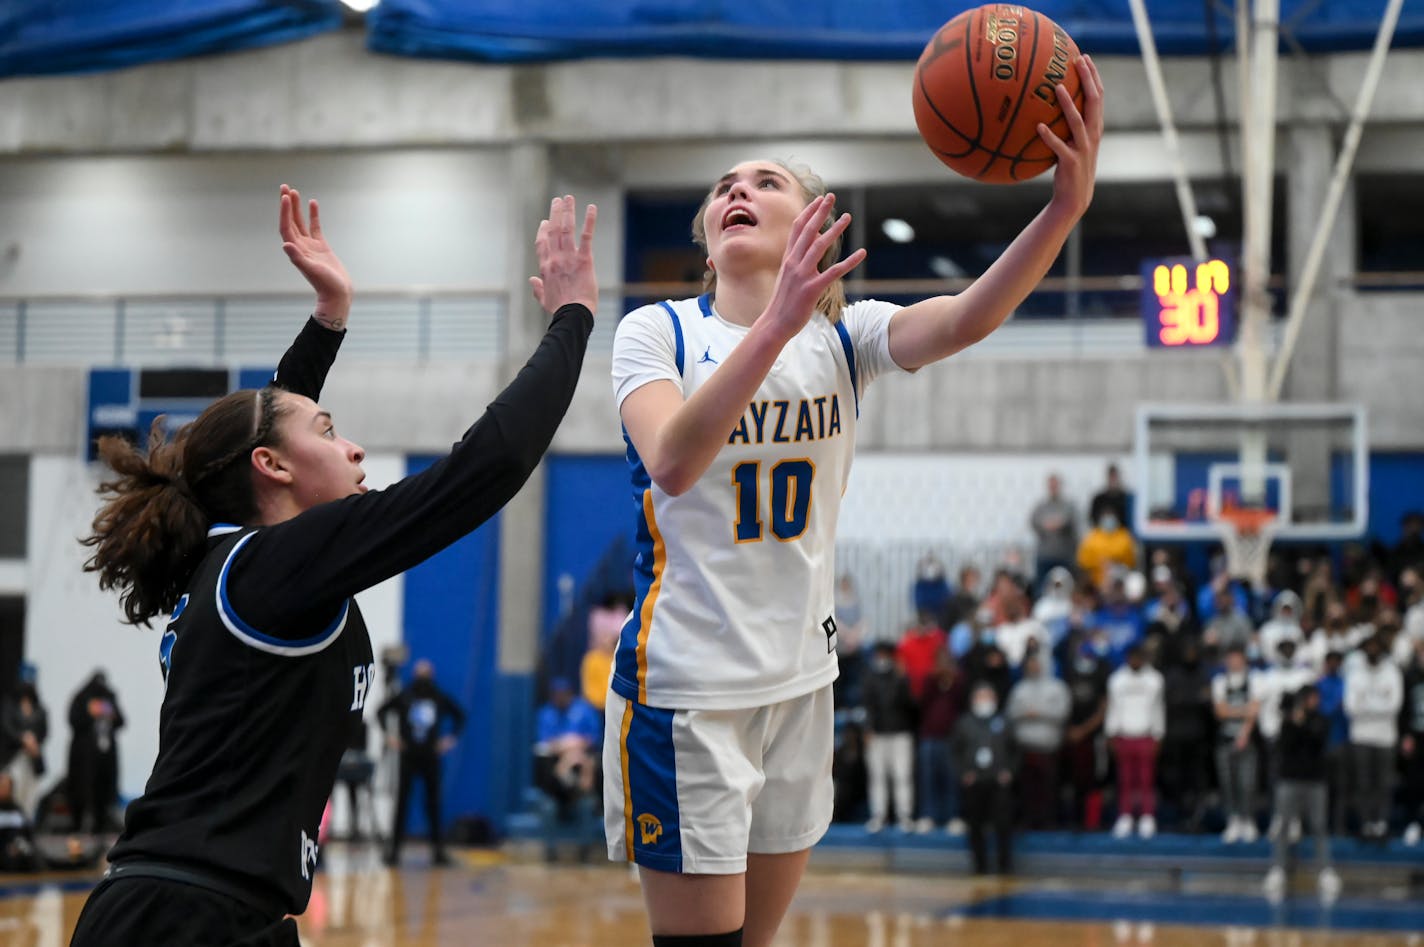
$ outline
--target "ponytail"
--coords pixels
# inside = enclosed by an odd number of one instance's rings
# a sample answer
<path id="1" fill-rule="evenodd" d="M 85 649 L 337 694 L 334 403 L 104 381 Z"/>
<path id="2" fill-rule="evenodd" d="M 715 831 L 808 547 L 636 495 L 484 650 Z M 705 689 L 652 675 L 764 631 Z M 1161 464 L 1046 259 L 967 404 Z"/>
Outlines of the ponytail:
<path id="1" fill-rule="evenodd" d="M 181 474 L 182 432 L 176 442 L 167 442 L 161 416 L 151 425 L 146 456 L 125 439 L 113 435 L 99 438 L 98 454 L 117 476 L 100 484 L 99 493 L 106 500 L 93 521 L 93 534 L 80 541 L 95 550 L 83 569 L 98 573 L 101 590 L 119 589 L 127 623 L 148 625 L 151 619 L 173 611 L 205 549 L 208 519 Z"/>
<path id="2" fill-rule="evenodd" d="M 146 455 L 121 437 L 107 436 L 98 440 L 98 454 L 117 476 L 100 484 L 99 493 L 104 502 L 94 520 L 92 534 L 79 542 L 95 549 L 83 568 L 98 573 L 101 590 L 119 589 L 127 623 L 148 625 L 152 618 L 170 613 L 176 606 L 206 550 L 208 528 L 215 523 L 246 524 L 256 521 L 258 513 L 249 460 L 255 448 L 280 444 L 279 420 L 290 410 L 278 399 L 278 390 L 270 386 L 259 390 L 240 390 L 218 399 L 168 441 L 159 417 L 151 427 Z"/>

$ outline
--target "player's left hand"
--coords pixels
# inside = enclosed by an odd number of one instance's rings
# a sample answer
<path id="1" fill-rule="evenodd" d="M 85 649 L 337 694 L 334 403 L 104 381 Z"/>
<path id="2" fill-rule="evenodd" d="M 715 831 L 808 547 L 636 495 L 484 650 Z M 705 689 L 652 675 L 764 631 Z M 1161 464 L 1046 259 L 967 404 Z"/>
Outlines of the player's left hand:
<path id="1" fill-rule="evenodd" d="M 1040 123 L 1037 130 L 1040 137 L 1057 157 L 1052 202 L 1078 218 L 1087 210 L 1093 195 L 1099 146 L 1103 135 L 1103 84 L 1097 69 L 1089 56 L 1081 56 L 1076 63 L 1084 96 L 1084 106 L 1081 114 L 1066 87 L 1060 84 L 1055 89 L 1070 132 L 1069 140 L 1065 142 L 1045 124 Z"/>
<path id="2" fill-rule="evenodd" d="M 446 754 L 456 746 L 457 741 L 454 736 L 447 735 L 441 738 L 438 744 L 438 752 L 442 755 Z"/>
<path id="3" fill-rule="evenodd" d="M 598 208 L 591 204 L 587 206 L 581 236 L 575 237 L 577 212 L 573 196 L 566 195 L 552 200 L 549 217 L 541 222 L 535 240 L 540 275 L 529 279 L 533 295 L 550 316 L 565 304 L 582 304 L 596 315 L 598 299 L 598 290 L 592 251 Z"/>
<path id="4" fill-rule="evenodd" d="M 304 219 L 300 196 L 296 189 L 282 184 L 279 211 L 279 232 L 284 252 L 317 293 L 317 302 L 314 317 L 326 327 L 335 330 L 344 329 L 348 320 L 353 292 L 350 278 L 343 264 L 326 241 L 322 230 L 317 200 L 309 201 L 310 223 Z"/>

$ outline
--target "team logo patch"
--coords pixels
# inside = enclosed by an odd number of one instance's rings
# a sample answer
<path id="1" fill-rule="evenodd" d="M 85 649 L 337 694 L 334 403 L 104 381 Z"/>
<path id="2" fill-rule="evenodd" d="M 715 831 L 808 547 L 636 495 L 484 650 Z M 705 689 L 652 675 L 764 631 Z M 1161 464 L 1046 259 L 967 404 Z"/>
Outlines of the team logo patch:
<path id="1" fill-rule="evenodd" d="M 660 821 L 654 816 L 648 813 L 643 813 L 636 818 L 640 831 L 641 845 L 657 845 L 663 832 L 663 828 Z"/>

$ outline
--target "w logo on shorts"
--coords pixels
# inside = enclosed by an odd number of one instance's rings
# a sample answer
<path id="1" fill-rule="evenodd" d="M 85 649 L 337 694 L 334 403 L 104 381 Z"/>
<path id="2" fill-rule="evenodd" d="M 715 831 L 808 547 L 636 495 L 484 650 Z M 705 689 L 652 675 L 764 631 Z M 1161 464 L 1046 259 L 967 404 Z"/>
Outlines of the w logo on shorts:
<path id="1" fill-rule="evenodd" d="M 646 845 L 657 845 L 664 830 L 659 819 L 648 813 L 643 813 L 636 818 L 639 827 L 641 844 Z"/>

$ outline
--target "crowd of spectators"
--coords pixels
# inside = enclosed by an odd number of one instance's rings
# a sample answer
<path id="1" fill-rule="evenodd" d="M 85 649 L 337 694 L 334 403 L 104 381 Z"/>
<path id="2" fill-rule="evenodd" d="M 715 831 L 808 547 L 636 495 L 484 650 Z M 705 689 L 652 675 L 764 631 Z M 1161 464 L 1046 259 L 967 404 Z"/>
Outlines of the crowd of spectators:
<path id="1" fill-rule="evenodd" d="M 1424 516 L 1410 515 L 1395 547 L 1275 551 L 1268 587 L 1254 587 L 1229 574 L 1219 556 L 1210 575 L 1195 578 L 1172 548 L 1143 549 L 1127 530 L 1130 499 L 1115 473 L 1090 505 L 1089 528 L 1079 537 L 1077 512 L 1054 477 L 1030 519 L 1039 543 L 1033 573 L 1011 562 L 985 576 L 973 565 L 959 569 L 956 582 L 933 556 L 921 561 L 912 593 L 918 617 L 896 640 L 869 630 L 850 577 L 842 577 L 837 596 L 843 673 L 837 689 L 841 733 L 836 762 L 838 820 L 864 819 L 869 830 L 969 833 L 978 870 L 988 871 L 987 837 L 999 835 L 999 870 L 1011 867 L 1011 828 L 1097 830 L 1150 839 L 1162 826 L 1185 832 L 1220 832 L 1224 844 L 1250 843 L 1266 832 L 1283 847 L 1308 831 L 1418 845 L 1424 816 Z M 1322 890 L 1339 884 L 1326 860 L 1320 865 Z"/>

